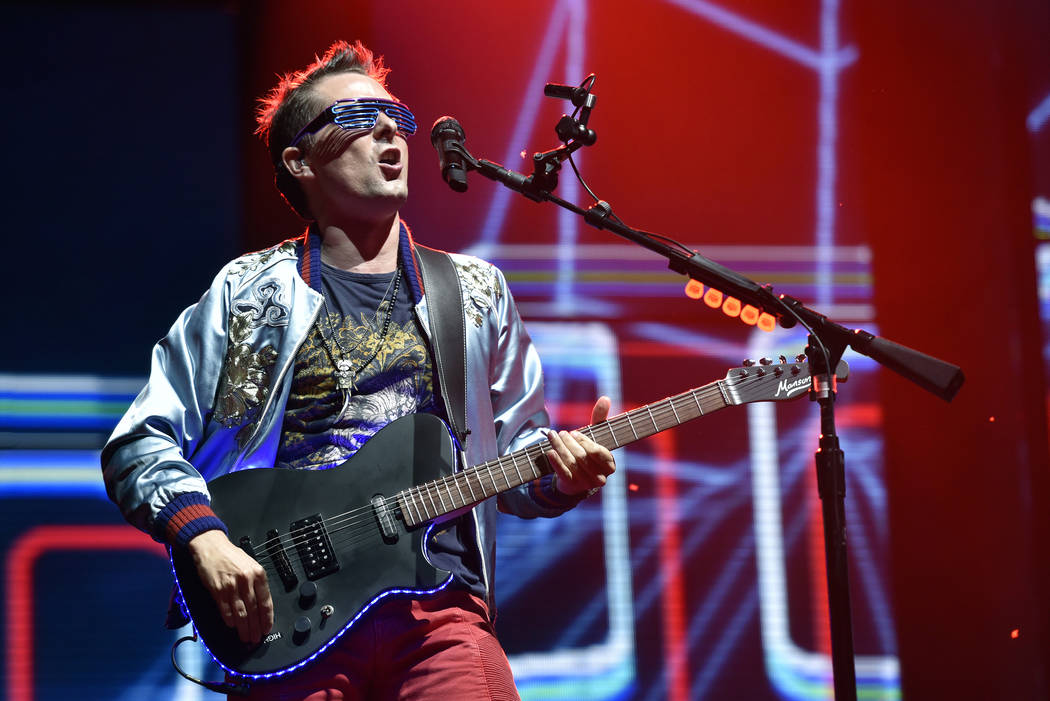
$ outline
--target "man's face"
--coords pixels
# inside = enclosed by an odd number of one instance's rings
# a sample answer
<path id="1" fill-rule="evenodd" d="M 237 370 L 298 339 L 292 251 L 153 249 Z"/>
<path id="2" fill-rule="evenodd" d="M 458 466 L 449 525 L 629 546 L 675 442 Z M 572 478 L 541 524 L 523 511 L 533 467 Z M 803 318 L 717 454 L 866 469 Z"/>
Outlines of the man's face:
<path id="1" fill-rule="evenodd" d="M 303 184 L 309 198 L 314 215 L 320 220 L 335 223 L 346 220 L 368 222 L 377 221 L 395 214 L 407 197 L 408 150 L 404 136 L 398 132 L 396 122 L 381 112 L 372 131 L 347 131 L 335 125 L 329 125 L 319 131 L 304 157 L 314 177 Z M 328 106 L 337 100 L 367 97 L 391 99 L 390 94 L 373 79 L 359 73 L 345 73 L 326 76 L 312 88 L 319 105 Z"/>

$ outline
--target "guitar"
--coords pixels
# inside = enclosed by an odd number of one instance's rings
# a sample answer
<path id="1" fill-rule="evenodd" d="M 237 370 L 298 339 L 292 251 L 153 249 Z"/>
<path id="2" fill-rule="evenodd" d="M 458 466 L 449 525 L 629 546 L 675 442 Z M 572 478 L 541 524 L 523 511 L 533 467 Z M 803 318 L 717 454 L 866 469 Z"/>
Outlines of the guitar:
<path id="1" fill-rule="evenodd" d="M 278 677 L 307 665 L 345 634 L 376 602 L 391 596 L 425 597 L 446 587 L 452 575 L 429 564 L 425 551 L 430 530 L 444 516 L 462 512 L 483 500 L 551 473 L 543 442 L 461 471 L 455 471 L 455 446 L 444 421 L 428 414 L 412 414 L 390 423 L 368 440 L 354 456 L 333 470 L 311 471 L 274 468 L 237 471 L 209 481 L 213 510 L 227 524 L 230 538 L 265 568 L 274 606 L 274 626 L 259 645 L 242 644 L 235 630 L 225 625 L 186 548 L 170 550 L 177 585 L 200 637 L 219 665 L 235 676 L 254 679 Z M 808 364 L 764 361 L 731 370 L 724 379 L 633 410 L 579 430 L 594 441 L 612 450 L 729 406 L 792 399 L 805 395 L 813 383 Z M 840 382 L 848 377 L 846 362 L 840 362 L 835 375 Z"/>

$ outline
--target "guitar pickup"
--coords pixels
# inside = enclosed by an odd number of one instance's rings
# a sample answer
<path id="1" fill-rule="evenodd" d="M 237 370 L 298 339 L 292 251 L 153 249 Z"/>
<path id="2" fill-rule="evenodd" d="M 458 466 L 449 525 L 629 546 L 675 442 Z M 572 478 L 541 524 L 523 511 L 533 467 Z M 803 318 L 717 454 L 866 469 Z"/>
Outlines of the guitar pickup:
<path id="1" fill-rule="evenodd" d="M 271 561 L 275 567 L 278 575 L 287 592 L 294 589 L 298 583 L 298 578 L 292 568 L 286 552 L 281 543 L 279 534 L 276 529 L 272 529 L 266 533 L 267 553 Z"/>
<path id="2" fill-rule="evenodd" d="M 376 518 L 384 541 L 388 544 L 396 543 L 398 539 L 398 533 L 395 521 L 395 515 L 387 504 L 387 500 L 381 495 L 377 495 L 372 498 L 371 503 Z"/>
<path id="3" fill-rule="evenodd" d="M 290 524 L 290 531 L 294 539 L 301 564 L 309 580 L 316 580 L 339 569 L 339 564 L 336 559 L 334 549 L 320 514 L 315 514 L 294 522 Z"/>

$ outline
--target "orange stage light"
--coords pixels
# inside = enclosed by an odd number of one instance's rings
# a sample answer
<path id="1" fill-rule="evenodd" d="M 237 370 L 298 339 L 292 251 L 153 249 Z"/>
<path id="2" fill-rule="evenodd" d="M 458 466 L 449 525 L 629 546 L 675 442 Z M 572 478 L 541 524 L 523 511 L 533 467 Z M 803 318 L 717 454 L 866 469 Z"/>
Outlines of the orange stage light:
<path id="1" fill-rule="evenodd" d="M 703 297 L 704 291 L 703 285 L 697 280 L 690 279 L 685 286 L 685 293 L 687 297 L 695 300 L 699 300 Z"/>
<path id="2" fill-rule="evenodd" d="M 712 308 L 717 308 L 721 306 L 723 300 L 723 296 L 722 292 L 713 288 L 708 288 L 703 298 L 705 303 Z"/>

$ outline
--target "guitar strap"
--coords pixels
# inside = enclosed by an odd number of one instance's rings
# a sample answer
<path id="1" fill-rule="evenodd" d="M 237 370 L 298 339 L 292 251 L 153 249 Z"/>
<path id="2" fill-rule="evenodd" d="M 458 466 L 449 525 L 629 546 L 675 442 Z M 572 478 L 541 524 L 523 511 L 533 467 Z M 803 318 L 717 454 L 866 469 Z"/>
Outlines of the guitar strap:
<path id="1" fill-rule="evenodd" d="M 428 311 L 435 365 L 439 389 L 453 433 L 459 442 L 461 450 L 465 448 L 466 437 L 470 432 L 466 425 L 466 348 L 464 308 L 460 279 L 452 260 L 448 253 L 415 244 Z"/>

